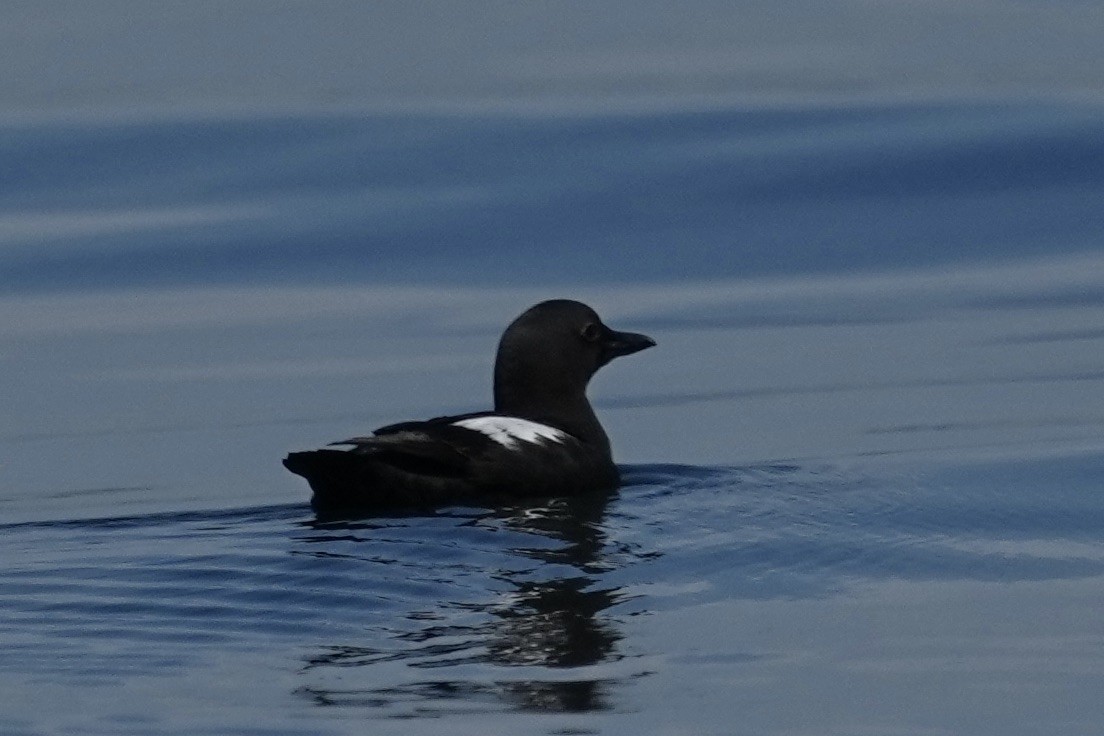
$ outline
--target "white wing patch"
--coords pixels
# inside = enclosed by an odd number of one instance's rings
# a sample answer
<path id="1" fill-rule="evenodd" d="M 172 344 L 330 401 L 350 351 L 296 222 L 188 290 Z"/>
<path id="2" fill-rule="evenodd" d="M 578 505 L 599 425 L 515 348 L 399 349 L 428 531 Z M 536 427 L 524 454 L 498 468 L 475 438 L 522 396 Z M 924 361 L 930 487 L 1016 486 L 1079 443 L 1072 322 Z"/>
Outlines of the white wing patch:
<path id="1" fill-rule="evenodd" d="M 455 422 L 454 425 L 477 431 L 485 435 L 492 440 L 510 449 L 518 449 L 518 442 L 538 443 L 542 440 L 563 442 L 569 437 L 566 433 L 558 429 L 532 421 L 514 417 L 496 416 L 485 416 L 465 419 Z"/>

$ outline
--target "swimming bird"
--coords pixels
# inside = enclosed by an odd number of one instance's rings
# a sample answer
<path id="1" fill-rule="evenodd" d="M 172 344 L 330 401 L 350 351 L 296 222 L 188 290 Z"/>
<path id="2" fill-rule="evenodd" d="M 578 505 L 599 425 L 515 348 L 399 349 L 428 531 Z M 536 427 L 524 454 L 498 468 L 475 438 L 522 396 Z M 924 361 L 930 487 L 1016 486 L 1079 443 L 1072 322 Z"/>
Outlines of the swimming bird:
<path id="1" fill-rule="evenodd" d="M 293 452 L 283 460 L 286 469 L 307 479 L 313 492 L 312 507 L 319 513 L 411 507 L 433 507 L 455 503 L 495 501 L 538 496 L 571 495 L 616 488 L 620 479 L 612 458 L 609 440 L 585 394 L 591 376 L 612 360 L 656 345 L 647 335 L 611 330 L 590 307 L 577 301 L 560 299 L 542 302 L 528 309 L 507 327 L 498 345 L 494 370 L 494 410 L 393 424 L 376 429 L 372 434 L 330 444 L 347 448 Z"/>

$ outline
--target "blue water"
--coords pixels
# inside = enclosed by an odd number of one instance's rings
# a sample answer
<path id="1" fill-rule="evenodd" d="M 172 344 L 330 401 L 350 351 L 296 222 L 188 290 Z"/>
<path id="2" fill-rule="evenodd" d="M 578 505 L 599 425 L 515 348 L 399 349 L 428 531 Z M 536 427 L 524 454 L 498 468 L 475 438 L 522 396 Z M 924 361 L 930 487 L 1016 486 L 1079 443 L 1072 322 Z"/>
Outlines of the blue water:
<path id="1" fill-rule="evenodd" d="M 1104 715 L 1104 495 L 1104 111 L 1086 103 L 716 106 L 683 112 L 244 115 L 8 122 L 0 134 L 0 560 L 0 731 L 6 734 L 687 733 L 1098 734 Z M 653 334 L 660 346 L 606 368 L 591 388 L 627 483 L 609 496 L 323 523 L 311 516 L 306 485 L 280 467 L 281 455 L 403 419 L 486 408 L 494 344 L 504 325 L 529 304 L 554 295 L 588 300 L 615 326 Z"/>
<path id="2" fill-rule="evenodd" d="M 60 124 L 8 128 L 1 149 L 8 183 L 0 194 L 0 214 L 36 219 L 5 241 L 3 291 L 220 283 L 325 282 L 531 285 L 535 281 L 564 285 L 808 274 L 956 265 L 1095 249 L 1104 235 L 1098 204 L 1104 196 L 1104 124 L 1098 110 L 1043 105 L 915 105 L 834 109 L 740 110 L 588 116 L 492 116 L 358 115 L 263 119 Z"/>
<path id="3" fill-rule="evenodd" d="M 617 496 L 483 510 L 450 508 L 431 516 L 320 523 L 300 504 L 4 526 L 4 616 L 0 629 L 7 650 L 0 672 L 10 699 L 5 733 L 345 733 L 367 728 L 399 733 L 441 733 L 456 729 L 526 733 L 598 732 L 631 733 L 658 727 L 728 734 L 736 723 L 751 732 L 939 727 L 954 731 L 1095 733 L 1100 719 L 1100 602 L 1104 565 L 1099 457 L 979 468 L 943 476 L 879 478 L 824 468 L 633 466 Z"/>

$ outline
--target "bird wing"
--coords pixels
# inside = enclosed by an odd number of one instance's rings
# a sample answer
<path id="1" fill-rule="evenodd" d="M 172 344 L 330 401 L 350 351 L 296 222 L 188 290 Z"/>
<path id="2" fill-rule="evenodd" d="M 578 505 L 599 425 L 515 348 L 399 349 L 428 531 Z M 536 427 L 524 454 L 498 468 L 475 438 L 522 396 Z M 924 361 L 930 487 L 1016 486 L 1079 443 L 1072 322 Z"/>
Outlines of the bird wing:
<path id="1" fill-rule="evenodd" d="M 425 421 L 404 422 L 379 428 L 370 436 L 356 437 L 330 444 L 350 446 L 350 453 L 368 457 L 406 471 L 424 475 L 463 476 L 469 473 L 473 461 L 486 453 L 494 444 L 485 434 L 462 427 L 456 426 L 452 422 L 482 414 L 451 417 L 440 417 Z"/>

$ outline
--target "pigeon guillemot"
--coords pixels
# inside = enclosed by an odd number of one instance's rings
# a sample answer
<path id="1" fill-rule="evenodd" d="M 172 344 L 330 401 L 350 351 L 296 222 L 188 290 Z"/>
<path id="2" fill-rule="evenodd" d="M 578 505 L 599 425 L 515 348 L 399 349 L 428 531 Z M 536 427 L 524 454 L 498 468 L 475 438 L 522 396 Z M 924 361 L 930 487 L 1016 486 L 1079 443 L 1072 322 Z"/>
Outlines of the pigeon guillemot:
<path id="1" fill-rule="evenodd" d="M 307 479 L 313 491 L 312 504 L 317 513 L 363 509 L 437 506 L 458 502 L 572 494 L 616 488 L 620 477 L 611 455 L 609 440 L 585 394 L 587 384 L 596 371 L 614 358 L 655 346 L 655 341 L 645 335 L 615 331 L 604 325 L 593 309 L 575 300 L 550 300 L 531 307 L 508 326 L 499 342 L 494 371 L 494 411 L 398 423 L 379 428 L 371 436 L 357 437 L 331 444 L 350 447 L 290 453 L 284 461 L 285 468 Z"/>

